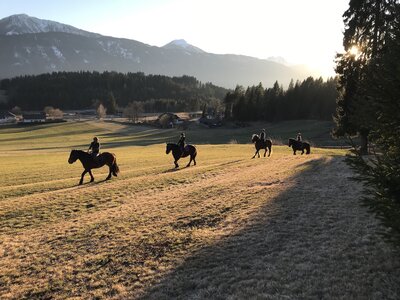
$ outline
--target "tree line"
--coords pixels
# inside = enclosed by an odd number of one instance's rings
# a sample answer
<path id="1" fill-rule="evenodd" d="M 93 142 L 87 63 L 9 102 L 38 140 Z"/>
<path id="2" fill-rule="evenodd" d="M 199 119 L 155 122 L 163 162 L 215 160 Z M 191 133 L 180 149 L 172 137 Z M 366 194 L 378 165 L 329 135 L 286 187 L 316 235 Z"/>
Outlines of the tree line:
<path id="1" fill-rule="evenodd" d="M 336 104 L 336 100 L 338 93 L 336 88 L 337 82 L 335 78 L 330 78 L 325 81 L 321 78 L 314 79 L 313 76 L 301 81 L 291 81 L 287 90 L 284 90 L 282 86 L 276 81 L 273 87 L 264 89 L 261 83 L 256 86 L 252 86 L 245 89 L 241 86 L 237 86 L 235 90 L 227 93 L 224 99 L 225 107 L 225 117 L 241 121 L 256 121 L 260 120 L 269 122 L 285 120 L 304 119 L 332 120 L 332 116 L 335 110 Z"/>
<path id="2" fill-rule="evenodd" d="M 360 145 L 354 145 L 354 155 L 349 157 L 348 161 L 358 174 L 357 178 L 365 183 L 366 194 L 364 198 L 365 202 L 389 230 L 385 231 L 385 237 L 400 247 L 400 4 L 399 0 L 366 0 L 364 1 L 350 1 L 349 7 L 343 15 L 345 29 L 343 39 L 345 52 L 338 55 L 336 70 L 339 77 L 339 94 L 335 119 L 337 125 L 334 134 L 338 136 L 346 136 L 353 140 L 354 135 L 360 137 Z"/>
<path id="3" fill-rule="evenodd" d="M 130 102 L 137 101 L 145 103 L 144 109 L 149 112 L 172 111 L 197 111 L 206 103 L 214 99 L 222 99 L 228 90 L 209 83 L 202 83 L 192 76 L 171 77 L 159 75 L 147 75 L 140 73 L 94 72 L 81 72 L 57 72 L 45 74 L 21 76 L 10 79 L 3 79 L 0 84 L 0 89 L 5 90 L 9 100 L 7 104 L 8 108 L 17 106 L 24 110 L 41 110 L 46 106 L 51 106 L 63 109 L 85 109 L 98 107 L 101 102 L 109 113 L 115 113 L 117 107 L 126 107 Z"/>
<path id="4" fill-rule="evenodd" d="M 223 112 L 228 119 L 243 121 L 275 121 L 295 119 L 311 119 L 330 120 L 335 110 L 335 100 L 337 96 L 336 81 L 333 77 L 325 81 L 321 78 L 315 79 L 310 77 L 303 81 L 292 81 L 286 91 L 277 81 L 272 88 L 264 88 L 261 84 L 245 89 L 239 85 L 232 91 L 207 83 L 203 84 L 192 76 L 172 77 L 160 75 L 145 75 L 144 73 L 88 72 L 57 72 L 46 74 L 21 76 L 10 79 L 5 79 L 0 82 L 0 89 L 5 90 L 9 100 L 6 108 L 19 107 L 23 110 L 41 110 L 47 106 L 56 107 L 63 110 L 98 108 L 101 103 L 109 114 L 113 114 L 119 109 L 130 107 L 137 107 L 144 112 L 187 111 L 193 111 L 204 110 L 205 106 L 214 109 L 220 116 Z M 225 106 L 225 111 L 221 112 L 221 107 Z"/>

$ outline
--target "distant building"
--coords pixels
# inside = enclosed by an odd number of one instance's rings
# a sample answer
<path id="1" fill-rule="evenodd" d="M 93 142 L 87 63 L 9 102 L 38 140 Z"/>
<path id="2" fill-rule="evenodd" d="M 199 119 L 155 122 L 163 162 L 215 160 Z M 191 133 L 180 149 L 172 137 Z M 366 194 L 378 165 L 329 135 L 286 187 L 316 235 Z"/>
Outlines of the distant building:
<path id="1" fill-rule="evenodd" d="M 22 123 L 42 123 L 46 122 L 46 114 L 43 112 L 39 113 L 35 113 L 23 114 L 22 119 Z"/>
<path id="2" fill-rule="evenodd" d="M 8 112 L 0 112 L 0 123 L 2 124 L 13 123 L 17 122 L 17 116 L 12 113 L 7 111 Z"/>
<path id="3" fill-rule="evenodd" d="M 209 115 L 208 115 L 201 117 L 198 121 L 199 123 L 207 126 L 211 128 L 219 127 L 222 126 L 222 122 L 220 118 L 219 117 L 215 118 Z"/>
<path id="4" fill-rule="evenodd" d="M 176 125 L 180 125 L 184 123 L 186 121 L 182 119 L 177 115 L 172 113 L 164 113 L 160 115 L 159 116 L 157 120 L 158 124 L 163 128 L 172 128 L 176 126 Z"/>

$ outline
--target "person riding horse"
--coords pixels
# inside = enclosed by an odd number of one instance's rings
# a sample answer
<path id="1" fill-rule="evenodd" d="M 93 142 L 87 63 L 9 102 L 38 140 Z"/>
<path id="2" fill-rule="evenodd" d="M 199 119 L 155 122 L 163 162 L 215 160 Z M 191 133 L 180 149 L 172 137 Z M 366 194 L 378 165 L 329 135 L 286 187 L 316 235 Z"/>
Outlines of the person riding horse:
<path id="1" fill-rule="evenodd" d="M 302 140 L 302 138 L 301 133 L 298 133 L 297 136 L 297 141 L 301 142 Z"/>
<path id="2" fill-rule="evenodd" d="M 259 158 L 260 157 L 259 152 L 262 148 L 263 149 L 265 150 L 264 154 L 264 158 L 266 156 L 266 152 L 269 151 L 268 157 L 269 156 L 271 155 L 272 143 L 273 142 L 269 139 L 266 139 L 264 136 L 264 142 L 257 134 L 253 134 L 251 139 L 252 143 L 254 143 L 256 150 L 256 151 L 253 157 L 254 159 L 257 154 Z M 265 130 L 263 130 L 264 135 L 265 137 Z"/>
<path id="3" fill-rule="evenodd" d="M 88 151 L 92 156 L 93 159 L 95 159 L 99 153 L 100 147 L 100 145 L 97 137 L 94 137 L 93 140 L 90 145 L 88 149 Z"/>
<path id="4" fill-rule="evenodd" d="M 185 134 L 183 133 L 181 133 L 180 138 L 177 144 L 178 145 L 180 149 L 182 154 L 184 154 L 185 142 Z"/>

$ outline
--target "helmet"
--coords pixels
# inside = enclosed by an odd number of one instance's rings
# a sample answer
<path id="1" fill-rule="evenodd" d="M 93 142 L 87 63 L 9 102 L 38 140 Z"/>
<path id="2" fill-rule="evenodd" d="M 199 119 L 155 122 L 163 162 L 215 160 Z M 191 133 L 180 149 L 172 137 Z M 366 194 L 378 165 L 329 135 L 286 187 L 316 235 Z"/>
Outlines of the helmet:
<path id="1" fill-rule="evenodd" d="M 96 137 L 93 138 L 94 141 L 98 141 L 98 138 Z"/>
<path id="2" fill-rule="evenodd" d="M 263 132 L 265 132 L 265 129 L 262 129 Z"/>
<path id="3" fill-rule="evenodd" d="M 183 137 L 186 135 L 182 132 L 181 135 Z"/>

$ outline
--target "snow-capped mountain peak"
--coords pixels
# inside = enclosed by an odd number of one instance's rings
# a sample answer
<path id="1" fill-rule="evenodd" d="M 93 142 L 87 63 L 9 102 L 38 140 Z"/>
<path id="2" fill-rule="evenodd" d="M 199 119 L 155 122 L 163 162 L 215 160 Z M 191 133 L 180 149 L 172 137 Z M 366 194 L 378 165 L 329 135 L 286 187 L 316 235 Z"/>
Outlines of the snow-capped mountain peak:
<path id="1" fill-rule="evenodd" d="M 29 16 L 25 14 L 15 14 L 0 20 L 0 35 L 15 35 L 31 33 L 59 32 L 76 34 L 89 37 L 97 37 L 101 35 L 92 33 L 67 25 L 53 21 L 39 19 L 34 17 Z"/>
<path id="2" fill-rule="evenodd" d="M 168 49 L 183 49 L 189 52 L 196 53 L 206 53 L 203 50 L 190 44 L 183 39 L 176 39 L 167 44 L 163 46 L 163 48 Z"/>

